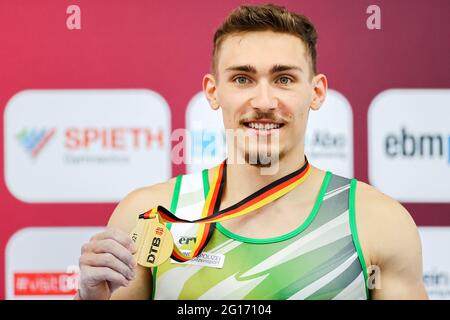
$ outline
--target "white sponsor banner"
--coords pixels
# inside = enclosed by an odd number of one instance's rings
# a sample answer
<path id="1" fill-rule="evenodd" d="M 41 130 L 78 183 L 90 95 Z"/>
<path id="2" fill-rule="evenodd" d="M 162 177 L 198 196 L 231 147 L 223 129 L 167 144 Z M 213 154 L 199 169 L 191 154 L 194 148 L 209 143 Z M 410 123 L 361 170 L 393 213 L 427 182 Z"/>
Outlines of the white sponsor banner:
<path id="1" fill-rule="evenodd" d="M 155 92 L 148 90 L 26 90 L 15 95 L 7 104 L 4 117 L 5 167 L 5 179 L 10 192 L 20 200 L 31 203 L 42 202 L 116 202 L 134 189 L 167 180 L 171 175 L 170 146 L 170 110 L 164 99 Z"/>
<path id="2" fill-rule="evenodd" d="M 77 290 L 79 268 L 78 263 L 81 247 L 85 243 L 95 234 L 103 231 L 104 227 L 36 227 L 18 230 L 9 240 L 6 247 L 5 265 L 6 279 L 6 299 L 72 299 Z"/>
<path id="3" fill-rule="evenodd" d="M 210 106 L 203 92 L 200 92 L 192 98 L 187 107 L 186 114 L 186 127 L 189 138 L 186 144 L 186 168 L 188 173 L 192 173 L 197 172 L 205 168 L 210 168 L 220 163 L 226 156 L 225 130 L 224 129 L 223 118 L 221 109 L 217 110 L 213 110 Z"/>
<path id="4" fill-rule="evenodd" d="M 419 231 L 422 243 L 423 265 L 423 279 L 430 299 L 442 300 L 440 299 L 450 300 L 450 251 L 448 250 L 450 242 L 450 227 L 419 227 Z"/>
<path id="5" fill-rule="evenodd" d="M 391 89 L 383 92 L 375 97 L 369 108 L 368 117 L 368 131 L 369 175 L 370 183 L 383 192 L 402 202 L 450 202 L 450 152 L 449 148 L 450 140 L 450 90 L 413 89 Z"/>
<path id="6" fill-rule="evenodd" d="M 343 95 L 334 90 L 329 90 L 326 101 L 319 111 L 310 111 L 305 141 L 305 151 L 309 161 L 314 165 L 346 177 L 353 177 L 353 118 L 351 106 Z M 226 149 L 224 128 L 221 110 L 215 111 L 211 109 L 202 91 L 193 97 L 187 107 L 186 120 L 186 126 L 191 137 L 191 141 L 186 145 L 187 151 L 187 172 L 191 173 L 214 166 L 226 157 Z"/>

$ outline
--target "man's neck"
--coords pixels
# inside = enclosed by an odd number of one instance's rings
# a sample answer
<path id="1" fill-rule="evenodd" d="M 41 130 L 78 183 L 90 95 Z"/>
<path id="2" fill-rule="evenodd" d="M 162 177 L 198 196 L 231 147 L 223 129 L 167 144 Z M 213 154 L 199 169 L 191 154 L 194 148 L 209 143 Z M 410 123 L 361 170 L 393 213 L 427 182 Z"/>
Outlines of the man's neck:
<path id="1" fill-rule="evenodd" d="M 222 203 L 226 202 L 228 206 L 241 200 L 245 197 L 253 193 L 274 181 L 302 167 L 305 162 L 305 158 L 303 150 L 300 150 L 296 152 L 291 152 L 287 154 L 275 164 L 273 164 L 277 170 L 273 170 L 266 168 L 272 174 L 263 174 L 263 168 L 259 166 L 253 165 L 247 163 L 243 164 L 239 163 L 227 163 L 227 168 L 226 185 L 222 199 Z"/>

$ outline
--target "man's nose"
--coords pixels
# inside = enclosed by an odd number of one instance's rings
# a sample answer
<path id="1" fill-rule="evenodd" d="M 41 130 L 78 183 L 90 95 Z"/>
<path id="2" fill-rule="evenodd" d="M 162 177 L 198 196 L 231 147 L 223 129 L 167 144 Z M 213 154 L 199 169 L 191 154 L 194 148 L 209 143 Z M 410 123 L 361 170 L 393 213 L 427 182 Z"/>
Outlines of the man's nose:
<path id="1" fill-rule="evenodd" d="M 277 108 L 278 100 L 274 94 L 273 88 L 271 88 L 270 84 L 266 82 L 260 82 L 255 89 L 254 97 L 251 100 L 251 106 L 255 109 L 259 109 L 262 111 L 272 110 Z"/>

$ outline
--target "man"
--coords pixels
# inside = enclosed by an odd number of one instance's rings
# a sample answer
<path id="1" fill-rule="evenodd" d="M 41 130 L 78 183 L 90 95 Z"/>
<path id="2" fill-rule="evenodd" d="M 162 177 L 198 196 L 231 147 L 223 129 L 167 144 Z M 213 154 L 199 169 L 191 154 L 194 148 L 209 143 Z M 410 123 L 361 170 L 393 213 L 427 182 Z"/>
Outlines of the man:
<path id="1" fill-rule="evenodd" d="M 204 76 L 203 89 L 212 108 L 223 112 L 224 125 L 227 130 L 240 131 L 257 138 L 257 143 L 227 141 L 230 152 L 245 160 L 243 164 L 229 158 L 226 163 L 225 184 L 218 206 L 222 210 L 236 204 L 249 195 L 299 169 L 308 171 L 301 183 L 287 193 L 246 214 L 218 223 L 204 251 L 224 264 L 219 268 L 203 265 L 167 261 L 157 268 L 149 269 L 138 265 L 133 255 L 137 249 L 129 237 L 139 214 L 159 205 L 169 208 L 178 216 L 190 220 L 199 219 L 211 183 L 220 166 L 195 174 L 180 176 L 169 181 L 132 192 L 121 201 L 112 215 L 106 231 L 96 235 L 82 248 L 79 299 L 250 299 L 427 299 L 422 281 L 421 248 L 417 229 L 408 212 L 397 202 L 364 183 L 346 179 L 308 165 L 304 152 L 304 138 L 309 110 L 318 110 L 326 98 L 327 78 L 316 71 L 316 30 L 307 18 L 273 5 L 243 6 L 232 12 L 215 34 L 212 73 Z M 191 251 L 196 242 L 196 229 L 177 223 L 170 225 L 177 247 Z M 277 170 L 270 174 L 260 173 L 268 166 L 257 156 L 263 148 L 270 149 L 270 160 Z"/>

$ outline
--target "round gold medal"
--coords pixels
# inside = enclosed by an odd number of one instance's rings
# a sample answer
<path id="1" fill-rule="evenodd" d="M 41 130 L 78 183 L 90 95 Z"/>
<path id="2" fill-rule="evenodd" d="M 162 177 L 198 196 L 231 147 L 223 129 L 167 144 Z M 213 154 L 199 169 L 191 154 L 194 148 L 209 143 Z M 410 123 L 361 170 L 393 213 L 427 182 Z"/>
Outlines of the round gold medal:
<path id="1" fill-rule="evenodd" d="M 141 243 L 137 255 L 137 261 L 141 266 L 148 267 L 155 267 L 165 262 L 172 254 L 174 244 L 172 235 L 165 225 L 159 222 L 157 218 L 143 220 L 148 224 L 148 225 L 142 237 Z"/>

